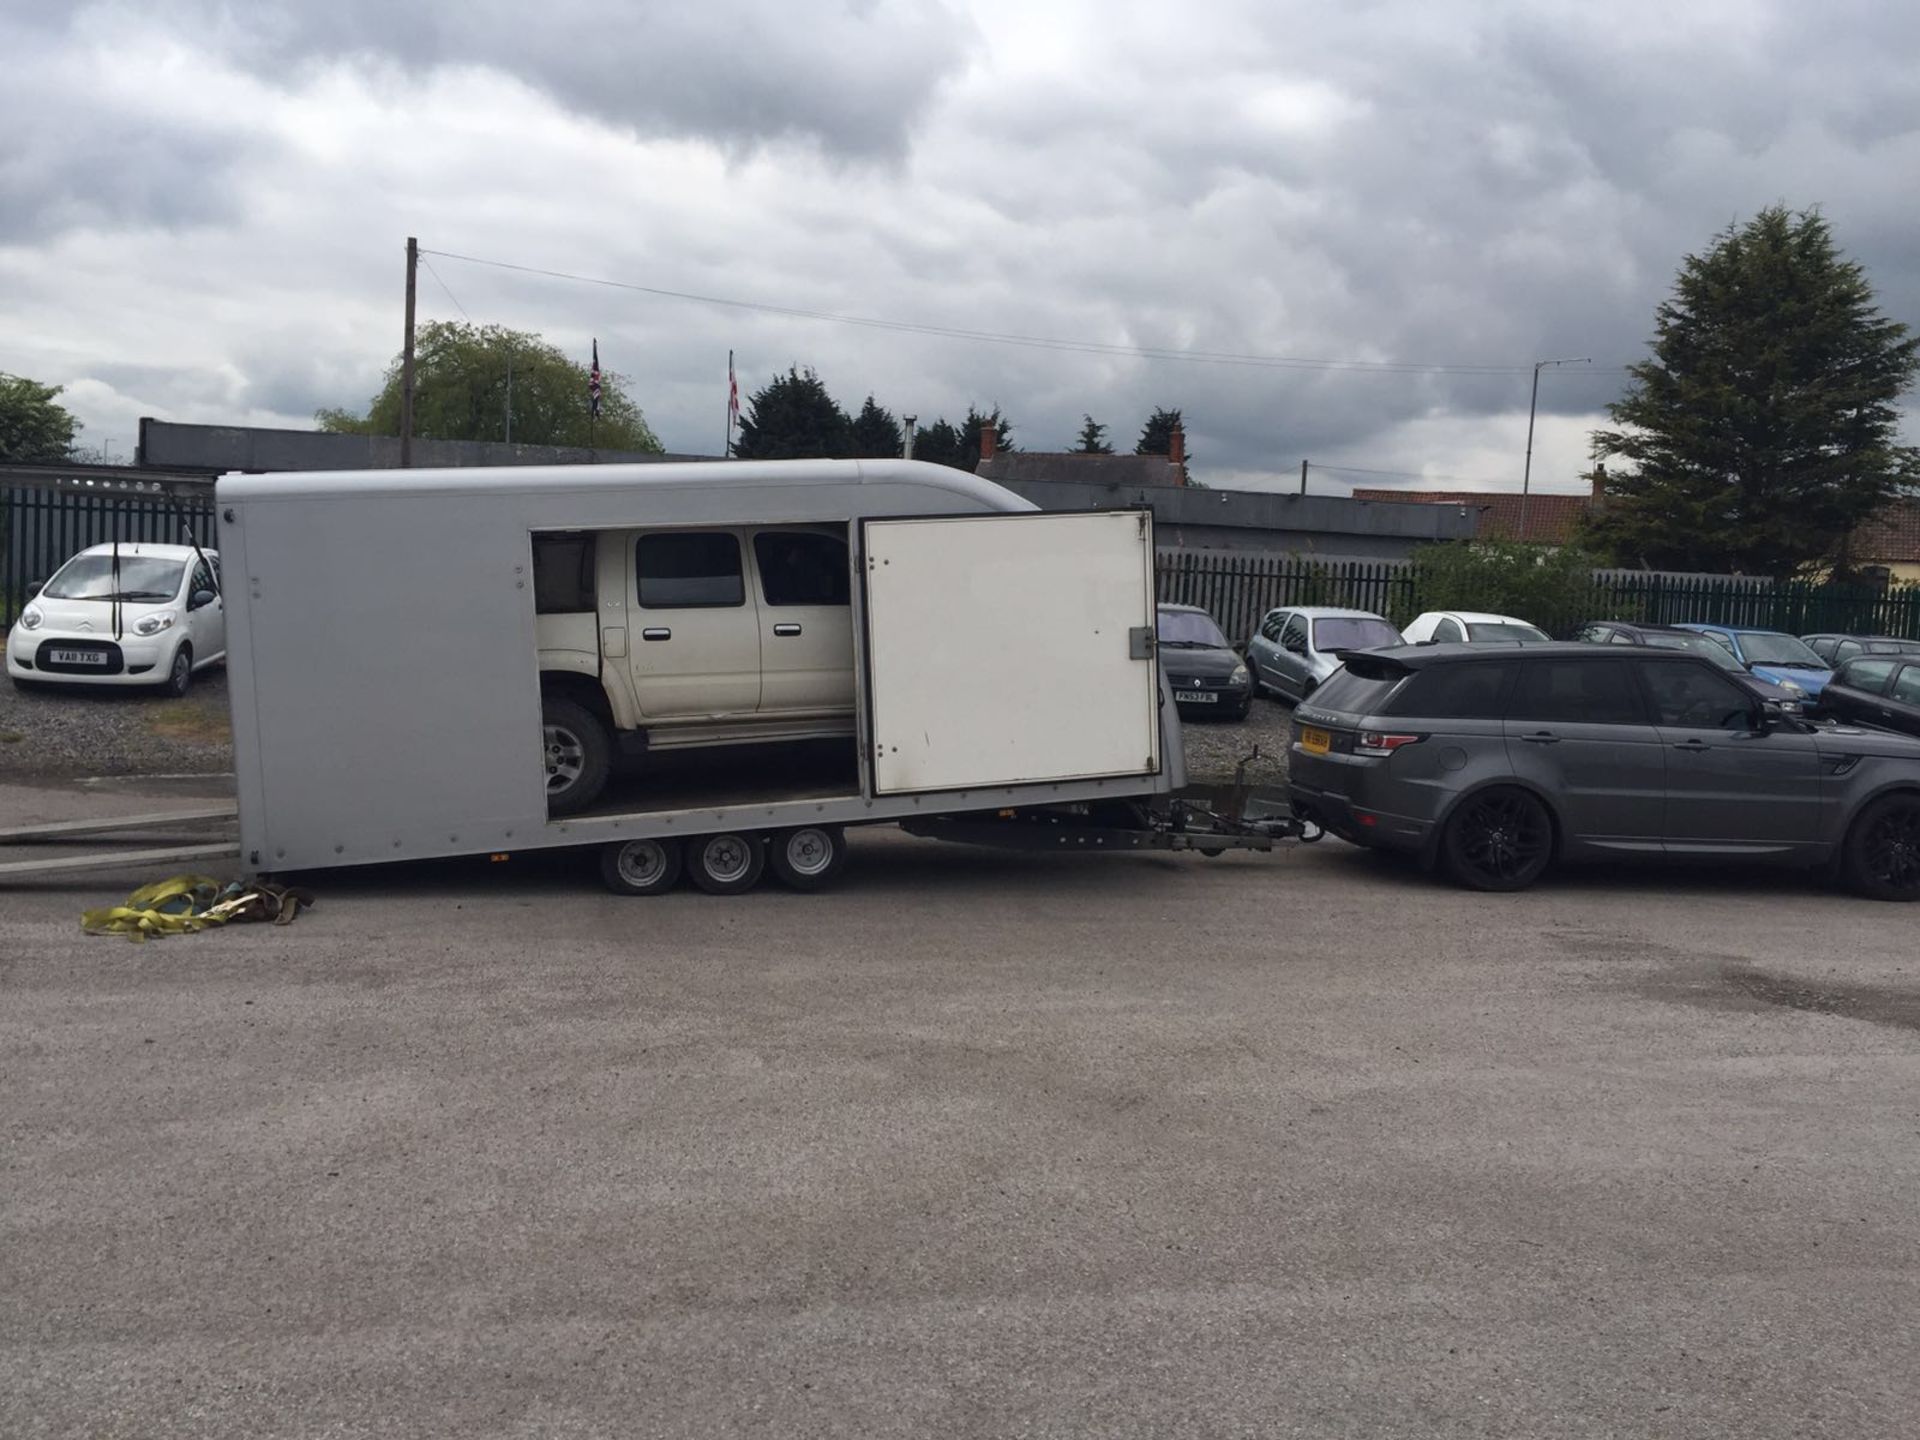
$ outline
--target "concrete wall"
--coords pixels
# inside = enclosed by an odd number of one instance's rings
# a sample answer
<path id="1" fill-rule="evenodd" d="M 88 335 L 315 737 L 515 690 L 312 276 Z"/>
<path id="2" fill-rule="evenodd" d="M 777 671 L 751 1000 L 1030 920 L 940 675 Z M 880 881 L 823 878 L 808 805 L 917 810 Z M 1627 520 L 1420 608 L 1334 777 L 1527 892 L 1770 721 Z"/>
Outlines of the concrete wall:
<path id="1" fill-rule="evenodd" d="M 1076 482 L 1006 480 L 999 482 L 1045 509 L 1070 510 L 1146 504 L 1154 511 L 1157 545 L 1172 548 L 1292 553 L 1330 559 L 1396 559 L 1408 557 L 1416 546 L 1437 541 L 1473 538 L 1478 521 L 1474 511 L 1464 507 L 1387 503 L 1291 493 L 1131 486 Z"/>
<path id="2" fill-rule="evenodd" d="M 142 418 L 137 463 L 147 466 L 207 470 L 218 473 L 233 470 L 258 472 L 397 468 L 400 462 L 398 437 L 345 435 L 312 431 L 182 424 Z M 446 467 L 688 461 L 713 457 L 482 442 L 415 439 L 412 460 L 416 467 Z"/>

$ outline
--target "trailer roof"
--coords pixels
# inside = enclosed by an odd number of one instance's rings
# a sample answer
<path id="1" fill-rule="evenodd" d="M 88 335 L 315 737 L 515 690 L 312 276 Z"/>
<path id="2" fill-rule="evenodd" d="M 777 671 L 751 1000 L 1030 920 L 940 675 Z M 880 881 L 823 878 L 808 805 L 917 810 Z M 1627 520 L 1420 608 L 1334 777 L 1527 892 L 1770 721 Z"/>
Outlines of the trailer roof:
<path id="1" fill-rule="evenodd" d="M 1008 490 L 965 471 L 924 461 L 892 460 L 812 460 L 435 468 L 225 474 L 217 481 L 218 500 L 266 501 L 288 499 L 413 497 L 427 494 L 520 495 L 622 491 L 680 492 L 680 498 L 721 489 L 835 490 L 880 485 L 950 492 L 956 499 L 955 509 L 1028 510 L 1037 507 Z"/>

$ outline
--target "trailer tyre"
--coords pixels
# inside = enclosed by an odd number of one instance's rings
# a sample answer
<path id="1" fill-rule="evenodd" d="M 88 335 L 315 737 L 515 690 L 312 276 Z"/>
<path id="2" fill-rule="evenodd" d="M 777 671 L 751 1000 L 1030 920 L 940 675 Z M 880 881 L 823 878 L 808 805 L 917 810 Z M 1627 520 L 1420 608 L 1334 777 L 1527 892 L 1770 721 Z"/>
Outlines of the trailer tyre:
<path id="1" fill-rule="evenodd" d="M 612 743 L 603 724 L 581 704 L 556 696 L 542 697 L 543 754 L 549 816 L 574 814 L 592 805 L 604 788 L 611 770 Z"/>
<path id="2" fill-rule="evenodd" d="M 817 891 L 831 884 L 845 866 L 847 852 L 843 828 L 836 826 L 809 826 L 776 833 L 769 839 L 768 860 L 776 876 L 787 888 L 803 892 Z"/>
<path id="3" fill-rule="evenodd" d="M 680 842 L 670 839 L 640 839 L 611 843 L 601 848 L 600 863 L 602 878 L 610 890 L 617 894 L 642 896 L 662 893 L 674 887 L 683 872 L 684 856 Z"/>
<path id="4" fill-rule="evenodd" d="M 695 885 L 709 894 L 724 895 L 743 893 L 753 888 L 761 879 L 767 864 L 767 844 L 762 836 L 741 832 L 724 832 L 687 841 L 686 868 Z"/>

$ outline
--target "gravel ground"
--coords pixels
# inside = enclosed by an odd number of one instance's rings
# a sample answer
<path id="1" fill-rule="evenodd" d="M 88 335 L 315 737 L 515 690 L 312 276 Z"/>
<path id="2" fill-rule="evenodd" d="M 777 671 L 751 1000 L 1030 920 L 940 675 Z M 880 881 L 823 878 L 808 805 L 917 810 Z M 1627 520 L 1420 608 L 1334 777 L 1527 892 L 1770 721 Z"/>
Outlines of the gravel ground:
<path id="1" fill-rule="evenodd" d="M 134 689 L 78 689 L 24 692 L 11 685 L 0 685 L 0 777 L 67 779 L 89 776 L 226 772 L 232 768 L 225 670 L 219 669 L 197 676 L 193 692 L 179 702 Z M 1272 700 L 1260 698 L 1245 721 L 1182 717 L 1189 780 L 1199 783 L 1231 782 L 1237 764 L 1257 747 L 1261 755 L 1248 766 L 1248 779 L 1262 785 L 1282 784 L 1291 708 Z"/>
<path id="2" fill-rule="evenodd" d="M 1291 707 L 1267 698 L 1256 699 L 1244 722 L 1182 716 L 1188 779 L 1196 783 L 1232 782 L 1237 764 L 1257 747 L 1260 756 L 1248 764 L 1248 781 L 1262 785 L 1285 784 L 1285 757 L 1292 715 Z"/>
<path id="3" fill-rule="evenodd" d="M 66 779 L 92 776 L 226 772 L 232 768 L 225 669 L 217 667 L 197 675 L 191 693 L 178 701 L 142 689 L 96 687 L 25 691 L 10 683 L 0 683 L 0 777 Z"/>

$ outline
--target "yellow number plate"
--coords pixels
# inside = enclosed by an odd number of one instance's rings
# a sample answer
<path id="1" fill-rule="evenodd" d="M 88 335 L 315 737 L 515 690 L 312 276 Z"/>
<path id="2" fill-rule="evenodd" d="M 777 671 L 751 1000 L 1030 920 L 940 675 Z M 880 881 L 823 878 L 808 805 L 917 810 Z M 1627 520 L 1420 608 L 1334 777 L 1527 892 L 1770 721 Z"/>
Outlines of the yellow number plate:
<path id="1" fill-rule="evenodd" d="M 1331 735 L 1326 731 L 1309 727 L 1303 727 L 1301 737 L 1302 748 L 1308 753 L 1324 755 L 1330 751 L 1331 743 Z"/>

